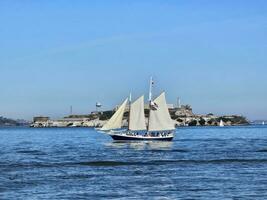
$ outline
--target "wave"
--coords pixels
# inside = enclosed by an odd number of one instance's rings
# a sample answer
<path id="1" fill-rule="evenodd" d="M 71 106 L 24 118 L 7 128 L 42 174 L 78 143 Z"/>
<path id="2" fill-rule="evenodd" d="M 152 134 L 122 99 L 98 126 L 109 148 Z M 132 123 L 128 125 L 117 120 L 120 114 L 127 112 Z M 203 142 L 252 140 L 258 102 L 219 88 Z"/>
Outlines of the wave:
<path id="1" fill-rule="evenodd" d="M 88 162 L 82 162 L 76 163 L 80 165 L 95 166 L 116 166 L 131 165 L 141 165 L 144 163 L 140 162 L 131 162 L 115 161 L 92 161 Z"/>
<path id="2" fill-rule="evenodd" d="M 118 166 L 137 165 L 157 165 L 176 164 L 226 164 L 245 163 L 267 163 L 267 159 L 216 159 L 212 160 L 154 160 L 146 162 L 133 162 L 113 161 L 96 161 L 86 162 L 82 162 L 76 163 L 80 165 L 95 166 L 104 166 L 102 167 L 109 166 Z"/>
<path id="3" fill-rule="evenodd" d="M 261 149 L 257 151 L 255 152 L 267 152 L 267 149 Z"/>
<path id="4" fill-rule="evenodd" d="M 23 154 L 41 155 L 48 155 L 46 153 L 38 150 L 19 150 L 15 152 Z"/>
<path id="5" fill-rule="evenodd" d="M 189 152 L 189 150 L 183 149 L 169 149 L 171 150 L 167 149 L 166 150 L 160 149 L 152 149 L 149 151 L 156 152 L 181 152 L 182 153 Z"/>
<path id="6" fill-rule="evenodd" d="M 0 170 L 3 169 L 22 168 L 26 167 L 27 168 L 39 168 L 60 167 L 71 167 L 79 165 L 83 166 L 100 167 L 110 167 L 129 166 L 133 165 L 138 166 L 155 165 L 162 165 L 181 164 L 179 165 L 186 164 L 194 165 L 199 164 L 238 164 L 242 163 L 251 164 L 267 164 L 267 159 L 224 159 L 202 160 L 190 160 L 182 159 L 180 160 L 161 160 L 139 161 L 108 161 L 110 160 L 104 161 L 95 161 L 73 162 L 65 162 L 59 163 L 61 162 L 53 163 L 36 162 L 22 163 L 0 163 Z"/>

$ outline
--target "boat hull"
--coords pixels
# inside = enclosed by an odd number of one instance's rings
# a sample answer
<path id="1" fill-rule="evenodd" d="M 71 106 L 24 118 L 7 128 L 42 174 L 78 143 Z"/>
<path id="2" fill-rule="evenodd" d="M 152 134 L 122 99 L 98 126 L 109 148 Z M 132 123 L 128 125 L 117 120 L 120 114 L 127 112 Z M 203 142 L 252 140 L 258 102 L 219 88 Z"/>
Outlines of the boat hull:
<path id="1" fill-rule="evenodd" d="M 152 141 L 171 141 L 173 140 L 173 136 L 163 137 L 137 137 L 133 136 L 119 135 L 109 135 L 115 140 L 125 140 L 123 141 L 131 140 Z"/>

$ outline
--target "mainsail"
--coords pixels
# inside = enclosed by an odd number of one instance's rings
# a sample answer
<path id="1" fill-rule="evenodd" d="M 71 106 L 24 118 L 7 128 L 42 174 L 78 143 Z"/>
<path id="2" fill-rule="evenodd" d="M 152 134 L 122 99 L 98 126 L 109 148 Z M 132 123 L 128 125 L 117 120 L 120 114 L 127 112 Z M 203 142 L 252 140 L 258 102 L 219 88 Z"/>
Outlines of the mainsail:
<path id="1" fill-rule="evenodd" d="M 102 130 L 107 130 L 118 129 L 122 127 L 122 121 L 124 112 L 127 104 L 128 98 L 121 104 L 121 105 L 118 109 L 110 119 L 101 129 Z"/>
<path id="2" fill-rule="evenodd" d="M 140 96 L 136 101 L 132 103 L 130 109 L 129 126 L 129 130 L 135 131 L 142 130 L 146 130 L 145 116 L 144 113 L 144 96 Z"/>
<path id="3" fill-rule="evenodd" d="M 154 109 L 150 109 L 148 131 L 157 131 L 170 130 L 174 130 L 174 124 L 170 116 L 166 102 L 165 96 L 165 92 L 162 92 L 153 102 L 153 104 L 156 105 Z"/>

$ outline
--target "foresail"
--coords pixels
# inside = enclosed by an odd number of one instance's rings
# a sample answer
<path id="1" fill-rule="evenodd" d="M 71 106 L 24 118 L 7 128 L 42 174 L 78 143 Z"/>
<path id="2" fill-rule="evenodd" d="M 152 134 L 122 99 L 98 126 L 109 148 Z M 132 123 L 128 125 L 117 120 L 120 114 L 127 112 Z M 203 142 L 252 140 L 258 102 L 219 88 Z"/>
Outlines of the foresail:
<path id="1" fill-rule="evenodd" d="M 129 125 L 129 130 L 135 131 L 142 130 L 146 130 L 145 116 L 144 113 L 144 96 L 139 97 L 136 101 L 131 104 L 130 112 Z"/>
<path id="2" fill-rule="evenodd" d="M 163 93 L 154 100 L 153 103 L 154 108 L 150 109 L 149 124 L 148 131 L 154 131 L 173 130 L 174 128 L 174 124 L 170 116 L 166 102 L 165 95 L 164 91 Z"/>
<path id="3" fill-rule="evenodd" d="M 118 109 L 106 124 L 104 124 L 104 126 L 100 129 L 104 131 L 107 130 L 117 129 L 121 128 L 122 124 L 123 115 L 127 104 L 128 98 L 121 104 L 121 105 Z"/>

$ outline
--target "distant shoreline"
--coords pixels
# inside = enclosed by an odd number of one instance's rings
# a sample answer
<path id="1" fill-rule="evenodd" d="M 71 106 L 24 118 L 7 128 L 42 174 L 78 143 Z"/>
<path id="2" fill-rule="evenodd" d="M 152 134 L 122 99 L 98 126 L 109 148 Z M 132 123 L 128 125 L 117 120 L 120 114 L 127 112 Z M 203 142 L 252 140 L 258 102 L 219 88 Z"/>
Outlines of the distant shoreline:
<path id="1" fill-rule="evenodd" d="M 108 121 L 115 111 L 116 110 L 109 110 L 105 111 L 93 112 L 91 114 L 85 115 L 70 115 L 57 120 L 52 120 L 48 117 L 44 116 L 40 116 L 34 117 L 32 122 L 24 120 L 16 120 L 0 117 L 0 127 L 22 127 L 45 128 L 51 128 L 55 127 L 60 128 L 69 128 L 82 127 L 97 128 L 101 127 Z M 204 115 L 194 114 L 191 106 L 187 105 L 182 105 L 179 107 L 173 107 L 169 108 L 169 112 L 172 119 L 176 127 L 199 126 L 219 126 L 222 120 L 224 126 L 244 126 L 254 124 L 249 121 L 244 116 L 236 115 L 216 116 L 211 113 Z M 127 111 L 124 113 L 123 126 L 127 127 L 128 123 L 128 118 L 129 112 Z M 149 110 L 146 109 L 144 111 L 147 119 Z"/>

